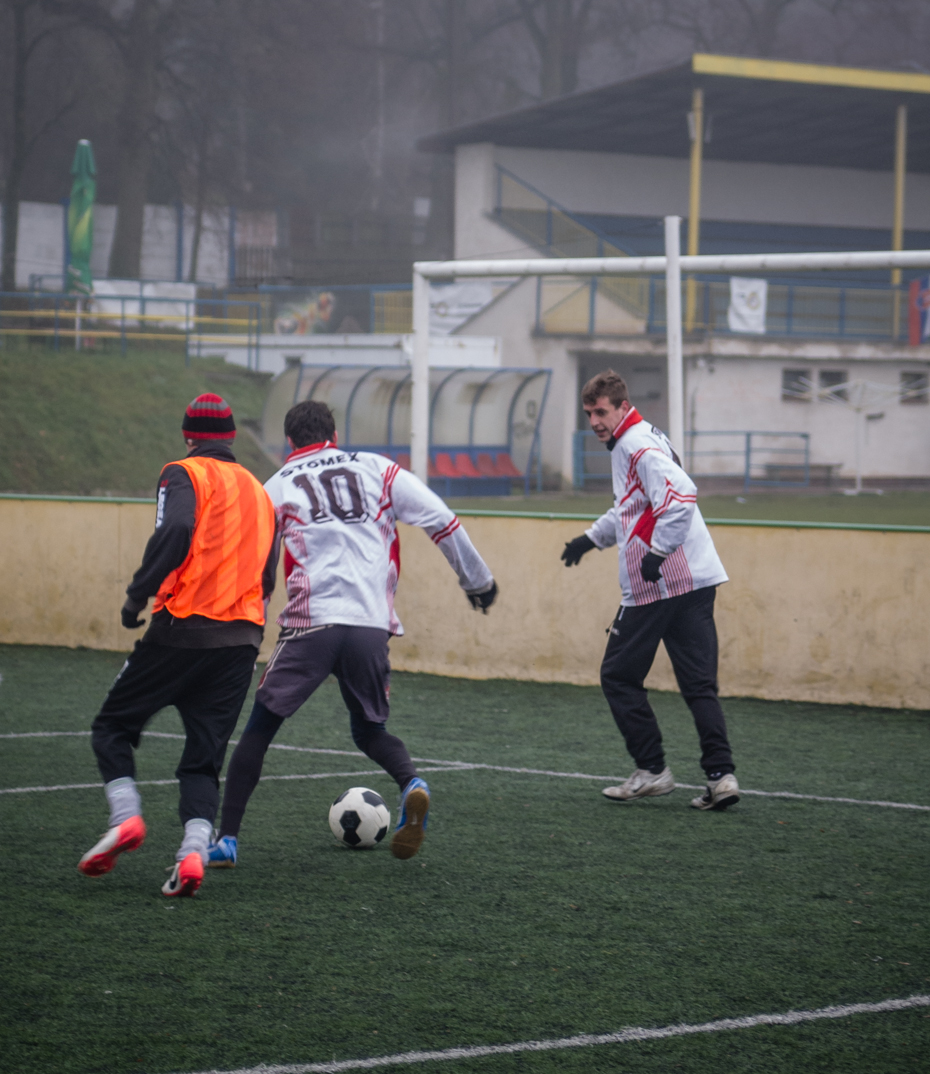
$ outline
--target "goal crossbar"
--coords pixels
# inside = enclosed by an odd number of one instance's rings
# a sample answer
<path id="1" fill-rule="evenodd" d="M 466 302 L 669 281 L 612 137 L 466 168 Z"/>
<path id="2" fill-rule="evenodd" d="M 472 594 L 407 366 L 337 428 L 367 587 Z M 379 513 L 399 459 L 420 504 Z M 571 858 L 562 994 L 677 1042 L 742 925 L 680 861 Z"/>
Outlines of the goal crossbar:
<path id="1" fill-rule="evenodd" d="M 459 278 L 633 275 L 664 275 L 666 280 L 666 322 L 669 422 L 668 437 L 679 454 L 683 456 L 684 424 L 683 342 L 681 304 L 681 273 L 738 274 L 758 272 L 930 268 L 930 250 L 739 254 L 680 256 L 680 216 L 665 217 L 665 255 L 642 257 L 543 258 L 415 262 L 413 268 L 413 342 L 411 360 L 411 469 L 425 483 L 428 475 L 429 437 L 429 282 Z"/>
<path id="2" fill-rule="evenodd" d="M 682 272 L 729 274 L 763 271 L 857 270 L 891 268 L 922 268 L 930 265 L 930 250 L 913 251 L 877 251 L 834 253 L 790 253 L 680 256 L 679 265 Z M 431 280 L 439 280 L 468 277 L 546 276 L 573 275 L 645 275 L 665 274 L 668 262 L 667 256 L 644 257 L 550 258 L 416 262 L 413 271 Z"/>

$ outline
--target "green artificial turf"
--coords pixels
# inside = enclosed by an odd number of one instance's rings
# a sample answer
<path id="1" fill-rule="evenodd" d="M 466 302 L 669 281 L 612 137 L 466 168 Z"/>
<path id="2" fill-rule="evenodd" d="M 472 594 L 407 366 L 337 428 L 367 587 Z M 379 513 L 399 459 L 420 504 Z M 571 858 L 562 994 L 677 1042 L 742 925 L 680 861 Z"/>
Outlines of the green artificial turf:
<path id="1" fill-rule="evenodd" d="M 848 496 L 839 491 L 820 493 L 804 490 L 804 492 L 775 494 L 753 491 L 745 495 L 699 495 L 698 504 L 706 519 L 742 519 L 897 525 L 930 526 L 930 491 L 891 491 L 879 496 L 869 493 L 858 496 Z M 484 510 L 599 515 L 610 508 L 612 500 L 608 492 L 547 493 L 505 497 L 461 497 L 448 500 L 454 509 L 465 515 L 471 510 Z"/>
<path id="2" fill-rule="evenodd" d="M 158 475 L 164 463 L 183 456 L 185 450 L 180 427 L 186 405 L 201 392 L 215 392 L 228 400 L 239 424 L 260 418 L 268 376 L 226 364 L 220 359 L 194 359 L 188 368 L 182 352 L 131 350 L 124 358 L 117 351 L 85 352 L 6 346 L 0 347 L 0 491 L 83 495 L 154 496 Z M 276 469 L 246 432 L 241 429 L 234 445 L 238 460 L 263 481 Z"/>
<path id="3" fill-rule="evenodd" d="M 273 781 L 259 785 L 245 820 L 236 870 L 209 872 L 195 900 L 165 900 L 158 891 L 179 838 L 175 787 L 142 787 L 150 838 L 105 878 L 90 881 L 76 873 L 76 861 L 104 829 L 106 810 L 98 788 L 0 796 L 3 835 L 2 1006 L 4 1070 L 71 1074 L 229 1070 L 263 1064 L 318 1062 L 472 1044 L 504 1043 L 930 994 L 930 946 L 927 921 L 928 813 L 858 805 L 749 797 L 723 815 L 689 810 L 689 791 L 624 806 L 601 798 L 603 781 L 478 770 L 426 772 L 434 796 L 430 829 L 419 857 L 400 863 L 385 848 L 355 853 L 335 844 L 325 822 L 330 801 L 353 782 L 379 789 L 393 806 L 394 790 L 384 774 Z M 598 689 L 395 674 L 392 685 L 392 727 L 419 757 L 621 777 L 631 769 Z M 725 706 L 743 787 L 930 804 L 924 760 L 930 740 L 930 713 L 727 699 Z M 658 1041 L 390 1068 L 458 1071 L 831 1072 L 923 1071 L 930 1040 L 927 1008 L 788 1027 L 768 1027 Z M 0 646 L 0 732 L 86 730 L 122 658 L 114 653 Z M 3 740 L 4 787 L 97 781 L 87 737 Z M 339 691 L 331 679 L 278 735 L 281 744 L 353 750 Z M 680 782 L 699 783 L 694 727 L 678 696 L 655 694 L 671 766 Z M 271 750 L 266 775 L 361 772 L 374 766 L 364 757 Z M 139 752 L 139 780 L 171 778 L 181 743 L 149 737 Z M 151 727 L 177 734 L 177 714 L 164 712 Z"/>

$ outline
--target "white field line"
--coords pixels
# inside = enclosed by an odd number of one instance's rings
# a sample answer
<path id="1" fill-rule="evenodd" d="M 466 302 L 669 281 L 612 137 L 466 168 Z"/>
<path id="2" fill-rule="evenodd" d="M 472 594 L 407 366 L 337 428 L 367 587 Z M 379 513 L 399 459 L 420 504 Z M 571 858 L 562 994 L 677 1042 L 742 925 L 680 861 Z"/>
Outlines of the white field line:
<path id="1" fill-rule="evenodd" d="M 421 769 L 428 772 L 485 770 L 510 773 L 608 782 L 624 780 L 623 776 L 597 774 L 494 765 L 484 763 L 414 757 L 413 761 L 442 767 Z M 805 800 L 930 812 L 930 806 L 881 800 L 862 800 L 849 797 L 836 797 L 781 791 L 774 792 L 740 788 L 741 795 L 794 800 Z M 295 752 L 365 758 L 365 754 L 355 751 L 293 746 L 272 743 L 270 748 Z M 0 733 L 0 739 L 11 739 L 43 737 L 89 736 L 89 731 L 65 731 L 57 732 Z M 314 775 L 266 776 L 261 779 L 292 779 L 327 778 L 339 776 L 382 774 L 380 769 L 371 771 L 323 773 Z M 45 787 L 14 788 L 0 789 L 0 793 L 21 793 L 31 791 L 77 789 L 102 786 L 102 784 L 76 784 Z M 183 735 L 159 732 L 145 732 L 150 737 L 183 740 Z M 704 785 L 675 783 L 677 789 L 704 790 Z M 175 781 L 148 781 L 148 785 L 164 785 Z M 234 746 L 237 740 L 230 740 Z"/>
<path id="2" fill-rule="evenodd" d="M 351 778 L 359 776 L 377 775 L 381 776 L 385 775 L 384 769 L 373 770 L 332 772 L 301 774 L 273 775 L 262 776 L 260 781 L 285 781 L 318 780 L 334 778 Z M 103 789 L 103 782 L 63 785 L 54 785 L 11 788 L 0 788 L 0 794 L 17 794 L 84 789 Z M 137 781 L 137 786 L 168 786 L 177 784 L 177 778 L 172 779 L 148 780 Z M 449 768 L 422 767 L 418 771 L 430 773 L 450 771 Z M 225 782 L 225 777 L 221 777 L 219 782 Z"/>
<path id="3" fill-rule="evenodd" d="M 200 1074 L 339 1074 L 344 1071 L 368 1070 L 386 1067 L 432 1062 L 453 1061 L 530 1052 L 538 1052 L 647 1041 L 752 1028 L 760 1026 L 789 1026 L 826 1019 L 840 1019 L 860 1014 L 883 1013 L 930 1006 L 930 995 L 915 995 L 906 998 L 826 1007 L 813 1010 L 790 1011 L 782 1014 L 762 1014 L 695 1024 L 681 1024 L 657 1028 L 635 1027 L 604 1034 L 584 1034 L 564 1038 L 524 1041 L 509 1044 L 464 1046 L 432 1051 L 415 1051 L 385 1056 L 316 1063 L 277 1065 L 265 1065 L 222 1072 L 215 1070 Z"/>
<path id="4" fill-rule="evenodd" d="M 353 751 L 322 748 L 299 747 L 285 744 L 271 743 L 269 749 L 286 751 L 365 758 L 364 754 L 358 751 Z M 0 733 L 0 739 L 71 737 L 90 737 L 91 731 L 37 731 L 39 732 Z M 418 762 L 455 767 L 469 764 L 464 762 L 418 757 L 412 759 Z M 185 736 L 180 734 L 152 731 L 145 731 L 144 737 L 180 740 L 184 740 Z M 230 739 L 230 745 L 238 745 L 238 740 Z"/>

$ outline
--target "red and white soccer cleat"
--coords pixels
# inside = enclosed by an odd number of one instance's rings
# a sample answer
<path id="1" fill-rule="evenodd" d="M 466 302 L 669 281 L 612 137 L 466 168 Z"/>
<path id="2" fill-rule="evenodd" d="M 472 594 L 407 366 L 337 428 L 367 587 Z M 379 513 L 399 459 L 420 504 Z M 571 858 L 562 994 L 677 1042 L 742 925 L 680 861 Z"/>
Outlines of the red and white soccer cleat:
<path id="1" fill-rule="evenodd" d="M 169 878 L 162 887 L 162 893 L 169 897 L 182 897 L 195 895 L 201 885 L 204 875 L 204 866 L 201 854 L 195 851 L 190 853 L 180 862 L 173 867 Z"/>
<path id="2" fill-rule="evenodd" d="M 146 828 L 142 815 L 136 815 L 109 830 L 81 859 L 78 865 L 78 870 L 86 876 L 95 877 L 100 876 L 112 870 L 119 854 L 135 850 L 143 844 L 146 834 Z"/>

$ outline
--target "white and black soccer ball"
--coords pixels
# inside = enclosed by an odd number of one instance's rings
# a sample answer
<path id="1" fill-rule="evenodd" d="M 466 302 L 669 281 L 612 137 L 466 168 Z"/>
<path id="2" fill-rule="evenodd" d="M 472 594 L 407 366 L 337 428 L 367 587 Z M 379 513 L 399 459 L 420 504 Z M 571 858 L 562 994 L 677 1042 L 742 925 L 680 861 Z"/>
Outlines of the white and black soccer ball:
<path id="1" fill-rule="evenodd" d="M 336 839 L 354 849 L 372 848 L 384 838 L 390 826 L 390 812 L 383 798 L 374 791 L 363 787 L 353 787 L 342 793 L 334 802 L 329 811 L 329 825 Z"/>

